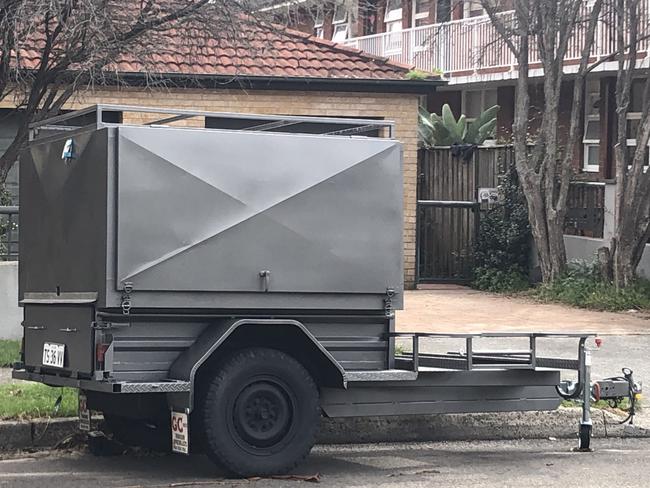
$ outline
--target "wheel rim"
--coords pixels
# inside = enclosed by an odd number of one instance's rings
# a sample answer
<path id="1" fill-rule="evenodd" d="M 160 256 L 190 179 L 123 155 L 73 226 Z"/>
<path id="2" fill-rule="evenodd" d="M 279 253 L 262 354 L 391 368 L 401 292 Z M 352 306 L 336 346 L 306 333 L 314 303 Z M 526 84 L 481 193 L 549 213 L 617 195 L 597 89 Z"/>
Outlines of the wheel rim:
<path id="1" fill-rule="evenodd" d="M 292 427 L 294 418 L 294 399 L 290 391 L 283 383 L 273 379 L 267 378 L 251 382 L 242 388 L 236 398 L 233 407 L 232 417 L 234 429 L 241 441 L 247 445 L 257 450 L 267 450 L 279 444 L 286 438 Z"/>

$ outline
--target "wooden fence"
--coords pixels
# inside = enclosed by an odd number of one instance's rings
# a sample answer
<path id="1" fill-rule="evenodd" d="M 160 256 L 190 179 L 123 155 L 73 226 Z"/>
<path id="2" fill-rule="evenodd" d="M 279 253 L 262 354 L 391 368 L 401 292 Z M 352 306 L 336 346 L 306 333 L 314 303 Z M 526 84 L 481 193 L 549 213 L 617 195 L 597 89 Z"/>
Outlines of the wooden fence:
<path id="1" fill-rule="evenodd" d="M 449 148 L 436 148 L 420 151 L 418 159 L 417 246 L 417 282 L 466 282 L 471 280 L 473 275 L 474 248 L 481 211 L 488 207 L 478 201 L 479 188 L 498 188 L 500 178 L 514 162 L 514 151 L 512 146 L 479 147 L 468 162 L 453 156 Z M 604 218 L 604 184 L 573 182 L 570 188 L 565 229 L 565 234 L 602 238 Z"/>
<path id="2" fill-rule="evenodd" d="M 477 198 L 479 188 L 497 188 L 499 177 L 513 160 L 513 149 L 508 146 L 477 148 L 470 160 L 466 161 L 453 156 L 449 148 L 436 148 L 421 151 L 419 155 L 417 259 L 418 282 L 465 282 L 472 279 L 474 247 L 479 220 L 480 206 Z"/>

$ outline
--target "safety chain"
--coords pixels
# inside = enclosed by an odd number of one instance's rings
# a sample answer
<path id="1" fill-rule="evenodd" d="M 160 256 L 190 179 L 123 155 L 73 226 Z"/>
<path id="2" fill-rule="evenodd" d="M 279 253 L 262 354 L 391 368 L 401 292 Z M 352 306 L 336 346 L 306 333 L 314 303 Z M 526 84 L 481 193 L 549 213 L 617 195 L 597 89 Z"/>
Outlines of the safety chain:
<path id="1" fill-rule="evenodd" d="M 388 318 L 394 318 L 395 314 L 393 306 L 393 299 L 396 293 L 395 289 L 391 288 L 387 288 L 386 293 L 386 297 L 384 301 L 385 316 Z"/>
<path id="2" fill-rule="evenodd" d="M 121 306 L 123 315 L 129 315 L 132 304 L 131 299 L 131 294 L 133 290 L 133 286 L 132 282 L 125 282 L 123 290 Z"/>

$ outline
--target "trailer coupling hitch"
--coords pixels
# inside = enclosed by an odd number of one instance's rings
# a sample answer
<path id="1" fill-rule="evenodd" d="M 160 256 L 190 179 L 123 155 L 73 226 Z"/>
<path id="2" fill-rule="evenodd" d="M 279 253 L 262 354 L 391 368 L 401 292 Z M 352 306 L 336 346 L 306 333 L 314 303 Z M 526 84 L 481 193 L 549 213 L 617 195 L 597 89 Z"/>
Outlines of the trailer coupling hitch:
<path id="1" fill-rule="evenodd" d="M 623 409 L 628 415 L 620 424 L 628 422 L 632 425 L 635 412 L 636 403 L 642 398 L 642 383 L 634 381 L 633 372 L 630 368 L 622 368 L 623 376 L 616 376 L 592 382 L 590 388 L 590 394 L 591 398 L 594 402 L 605 401 L 613 408 Z M 583 390 L 583 383 L 566 380 L 556 386 L 556 390 L 559 396 L 566 400 L 575 400 L 581 397 Z"/>
<path id="2" fill-rule="evenodd" d="M 620 409 L 627 413 L 627 417 L 618 423 L 628 423 L 633 424 L 634 416 L 636 412 L 636 406 L 642 397 L 642 383 L 634 381 L 633 372 L 630 368 L 622 368 L 623 376 L 616 376 L 596 381 L 592 384 L 591 391 L 591 395 L 594 401 L 607 401 L 610 407 Z"/>

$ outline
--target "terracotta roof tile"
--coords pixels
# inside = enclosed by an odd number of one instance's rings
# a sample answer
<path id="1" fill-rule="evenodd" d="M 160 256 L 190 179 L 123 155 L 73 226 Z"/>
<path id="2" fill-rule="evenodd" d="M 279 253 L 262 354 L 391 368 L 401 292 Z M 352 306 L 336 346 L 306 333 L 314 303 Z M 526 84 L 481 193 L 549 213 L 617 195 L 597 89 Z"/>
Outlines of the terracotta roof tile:
<path id="1" fill-rule="evenodd" d="M 160 51 L 150 53 L 146 61 L 126 53 L 110 68 L 122 72 L 134 73 L 147 71 L 163 74 L 230 76 L 261 76 L 284 77 L 403 80 L 411 67 L 299 32 L 276 27 L 251 24 L 250 29 L 244 29 L 239 39 L 219 39 L 200 34 L 189 35 L 186 29 L 172 30 L 158 35 L 164 36 Z M 26 48 L 21 54 L 25 68 L 34 68 L 38 66 L 38 51 Z"/>

